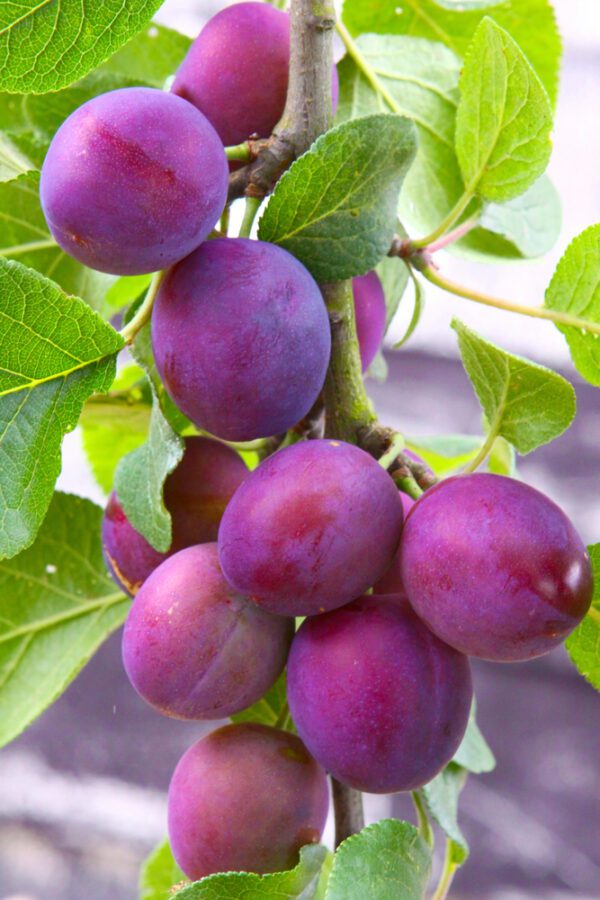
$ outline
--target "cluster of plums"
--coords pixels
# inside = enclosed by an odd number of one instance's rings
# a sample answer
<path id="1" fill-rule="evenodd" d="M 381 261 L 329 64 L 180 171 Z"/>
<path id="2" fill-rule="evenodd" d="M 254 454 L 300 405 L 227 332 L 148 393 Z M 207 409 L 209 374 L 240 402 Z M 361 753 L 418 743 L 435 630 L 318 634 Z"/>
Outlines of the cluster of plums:
<path id="1" fill-rule="evenodd" d="M 480 474 L 447 479 L 415 502 L 400 493 L 386 471 L 361 448 L 336 440 L 301 441 L 273 454 L 250 473 L 238 453 L 222 441 L 246 441 L 286 432 L 308 413 L 322 389 L 330 354 L 329 323 L 321 292 L 309 272 L 289 253 L 265 242 L 211 235 L 226 202 L 229 169 L 223 146 L 270 133 L 284 110 L 289 61 L 289 16 L 264 3 L 241 3 L 214 16 L 192 46 L 169 92 L 134 87 L 98 96 L 74 112 L 56 133 L 43 166 L 40 197 L 51 232 L 64 251 L 92 268 L 117 274 L 138 274 L 166 269 L 152 312 L 152 343 L 158 371 L 174 401 L 199 429 L 216 437 L 186 437 L 183 460 L 165 482 L 164 499 L 173 521 L 172 546 L 159 554 L 130 524 L 115 494 L 108 501 L 102 528 L 104 554 L 116 582 L 134 598 L 124 630 L 123 657 L 127 674 L 139 694 L 162 714 L 189 720 L 214 720 L 236 715 L 260 699 L 286 668 L 289 709 L 298 734 L 250 723 L 225 725 L 194 745 L 176 767 L 169 793 L 169 832 L 174 855 L 190 879 L 225 870 L 276 871 L 295 864 L 300 846 L 320 839 L 328 809 L 327 771 L 347 785 L 369 792 L 406 791 L 427 783 L 451 760 L 464 734 L 473 697 L 468 655 L 501 661 L 528 659 L 552 649 L 578 624 L 591 602 L 591 566 L 582 542 L 561 510 L 537 491 L 509 478 Z M 381 282 L 373 271 L 354 280 L 356 318 L 363 370 L 371 363 L 384 334 L 386 310 Z"/>

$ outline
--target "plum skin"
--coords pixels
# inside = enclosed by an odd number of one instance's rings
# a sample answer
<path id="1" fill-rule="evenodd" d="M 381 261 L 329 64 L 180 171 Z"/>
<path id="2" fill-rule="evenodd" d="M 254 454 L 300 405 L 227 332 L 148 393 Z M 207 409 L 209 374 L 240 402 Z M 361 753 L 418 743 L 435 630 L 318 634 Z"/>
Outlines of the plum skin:
<path id="1" fill-rule="evenodd" d="M 290 53 L 290 14 L 263 3 L 247 2 L 233 5 L 220 11 L 209 20 L 193 43 L 177 72 L 172 91 L 198 108 L 211 122 L 226 146 L 236 145 L 246 140 L 253 134 L 266 138 L 270 136 L 283 113 L 286 99 Z M 334 114 L 337 106 L 338 88 L 337 71 L 334 65 L 332 72 L 332 97 Z"/>
<path id="2" fill-rule="evenodd" d="M 416 616 L 408 603 L 400 597 L 370 595 L 325 615 L 307 619 L 294 637 L 288 663 L 287 693 L 290 711 L 300 737 L 316 760 L 339 781 L 364 792 L 381 793 L 414 790 L 431 780 L 453 757 L 466 731 L 472 699 L 469 659 L 437 639 Z"/>
<path id="3" fill-rule="evenodd" d="M 399 540 L 402 523 L 402 506 L 393 480 L 374 459 L 355 446 L 340 441 L 312 440 L 293 445 L 271 456 L 249 475 L 229 503 L 220 525 L 218 538 L 220 562 L 227 580 L 241 592 L 251 597 L 264 608 L 283 615 L 313 615 L 343 605 L 364 592 L 390 565 Z"/>
<path id="4" fill-rule="evenodd" d="M 165 715 L 183 719 L 218 719 L 241 711 L 260 699 L 275 681 L 283 669 L 294 630 L 293 620 L 272 615 L 238 594 L 227 584 L 219 567 L 215 542 L 185 548 L 170 557 L 151 574 L 139 591 L 129 611 L 123 634 L 123 662 L 130 681 L 141 697 Z"/>
<path id="5" fill-rule="evenodd" d="M 374 270 L 352 279 L 352 285 L 354 300 L 355 321 L 361 359 L 362 371 L 366 371 L 375 357 L 384 339 L 387 312 L 383 287 L 377 274 Z"/>
<path id="6" fill-rule="evenodd" d="M 152 341 L 158 372 L 175 403 L 200 428 L 229 441 L 246 441 L 281 433 L 296 424 L 311 409 L 323 385 L 329 359 L 331 341 L 328 317 L 320 289 L 308 271 L 288 252 L 269 243 L 241 238 L 224 238 L 209 241 L 167 273 L 158 293 L 152 313 Z"/>
<path id="7" fill-rule="evenodd" d="M 168 552 L 157 551 L 129 522 L 115 492 L 110 495 L 102 522 L 102 542 L 105 561 L 116 583 L 130 595 L 134 596 L 147 577 L 170 555 L 188 546 L 216 540 L 220 521 L 227 503 L 249 472 L 239 455 L 232 449 L 216 441 L 202 437 L 185 438 L 184 454 L 176 469 L 167 477 L 164 487 L 164 502 L 172 517 L 173 540 Z"/>
<path id="8" fill-rule="evenodd" d="M 508 477 L 477 472 L 445 480 L 427 491 L 417 502 L 405 524 L 400 550 L 402 581 L 411 604 L 423 621 L 443 640 L 467 654 L 498 662 L 523 661 L 542 655 L 561 643 L 585 616 L 592 600 L 593 582 L 589 556 L 574 527 L 560 508 L 536 489 Z"/>
<path id="9" fill-rule="evenodd" d="M 171 780 L 168 798 L 168 827 L 170 843 L 176 860 L 187 876 L 194 880 L 214 873 L 234 870 L 255 872 L 261 874 L 289 869 L 297 863 L 300 848 L 305 844 L 319 842 L 325 823 L 329 801 L 326 775 L 294 734 L 254 723 L 226 725 L 191 746 L 181 759 Z"/>
<path id="10" fill-rule="evenodd" d="M 53 237 L 68 254 L 93 269 L 120 275 L 142 274 L 166 268 L 188 255 L 205 239 L 217 221 L 227 200 L 228 168 L 221 141 L 211 124 L 198 110 L 176 96 L 151 88 L 123 88 L 95 97 L 74 111 L 55 133 L 43 164 L 40 185 L 41 205 Z"/>

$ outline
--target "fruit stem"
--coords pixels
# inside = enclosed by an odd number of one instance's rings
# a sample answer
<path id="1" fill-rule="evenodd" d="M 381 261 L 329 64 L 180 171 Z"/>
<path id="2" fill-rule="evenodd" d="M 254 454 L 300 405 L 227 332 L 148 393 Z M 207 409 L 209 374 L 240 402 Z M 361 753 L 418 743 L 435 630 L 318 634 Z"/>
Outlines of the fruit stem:
<path id="1" fill-rule="evenodd" d="M 404 437 L 398 433 L 392 437 L 389 448 L 378 460 L 379 466 L 380 464 L 386 471 L 396 459 L 398 455 L 405 447 L 405 442 Z"/>
<path id="2" fill-rule="evenodd" d="M 230 161 L 250 162 L 254 158 L 247 141 L 237 145 L 224 148 L 226 158 Z"/>
<path id="3" fill-rule="evenodd" d="M 120 333 L 126 343 L 130 344 L 141 329 L 149 320 L 151 315 L 153 304 L 165 274 L 165 270 L 154 273 L 144 299 L 140 306 L 131 320 L 121 329 Z"/>
<path id="4" fill-rule="evenodd" d="M 346 838 L 361 831 L 364 827 L 364 817 L 361 792 L 341 783 L 332 777 L 331 781 L 335 820 L 335 845 L 336 849 Z"/>
<path id="5" fill-rule="evenodd" d="M 445 278 L 431 265 L 424 265 L 418 269 L 428 281 L 448 292 L 477 303 L 530 317 L 547 320 L 559 325 L 573 327 L 585 332 L 593 334 L 600 334 L 600 324 L 586 320 L 562 311 L 549 309 L 545 307 L 533 307 L 494 297 L 460 285 Z"/>
<path id="6" fill-rule="evenodd" d="M 429 846 L 433 848 L 434 842 L 434 834 L 430 824 L 420 795 L 418 791 L 412 791 L 412 798 L 417 813 L 418 823 L 418 829 L 422 837 Z"/>
<path id="7" fill-rule="evenodd" d="M 225 207 L 222 213 L 219 224 L 219 230 L 225 238 L 228 233 L 230 218 L 230 206 L 228 203 Z"/>
<path id="8" fill-rule="evenodd" d="M 239 237 L 244 238 L 249 238 L 251 233 L 253 224 L 262 202 L 262 198 L 252 197 L 247 197 L 245 203 L 245 210 L 239 233 Z"/>
<path id="9" fill-rule="evenodd" d="M 452 841 L 448 838 L 446 841 L 446 850 L 443 870 L 438 884 L 430 900 L 445 900 L 448 894 L 450 888 L 458 865 L 453 860 L 453 852 Z"/>
<path id="10" fill-rule="evenodd" d="M 433 253 L 446 247 L 459 240 L 463 237 L 479 224 L 480 217 L 480 213 L 478 212 L 438 239 L 427 245 L 426 249 L 429 253 Z"/>

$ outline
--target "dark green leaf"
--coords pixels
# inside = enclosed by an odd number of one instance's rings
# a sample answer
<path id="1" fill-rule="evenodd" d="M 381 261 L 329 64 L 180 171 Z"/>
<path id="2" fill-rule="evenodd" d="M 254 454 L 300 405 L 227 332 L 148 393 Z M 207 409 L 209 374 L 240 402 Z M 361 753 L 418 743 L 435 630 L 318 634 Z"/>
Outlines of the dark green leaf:
<path id="1" fill-rule="evenodd" d="M 591 608 L 584 619 L 566 641 L 566 648 L 573 662 L 579 671 L 596 689 L 600 691 L 600 544 L 596 544 L 588 548 L 590 555 L 594 576 L 594 590 Z"/>
<path id="2" fill-rule="evenodd" d="M 294 163 L 279 181 L 260 221 L 259 238 L 277 244 L 288 250 L 304 263 L 319 282 L 341 280 L 370 271 L 383 257 L 389 248 L 395 229 L 397 197 L 404 177 L 413 159 L 415 151 L 415 135 L 412 123 L 400 116 L 374 115 L 344 123 L 319 138 L 308 152 Z"/>
<path id="3" fill-rule="evenodd" d="M 55 494 L 43 527 L 34 544 L 15 559 L 3 562 L 0 571 L 1 614 L 0 619 L 0 745 L 4 745 L 15 737 L 61 694 L 107 636 L 123 622 L 130 603 L 107 576 L 100 543 L 101 510 L 89 501 L 65 494 Z"/>
<path id="4" fill-rule="evenodd" d="M 56 285 L 16 262 L 0 259 L 0 444 L 3 463 L 0 469 L 0 558 L 13 556 L 31 544 L 47 510 L 61 465 L 60 450 L 63 435 L 76 426 L 84 401 L 95 391 L 107 391 L 114 378 L 116 353 L 123 347 L 123 339 L 82 301 L 75 297 L 67 297 Z"/>
<path id="5" fill-rule="evenodd" d="M 178 886 L 187 881 L 186 877 L 177 864 L 174 858 L 168 841 L 164 840 L 146 859 L 141 869 L 139 887 L 140 900 L 171 900 L 174 886 Z"/>

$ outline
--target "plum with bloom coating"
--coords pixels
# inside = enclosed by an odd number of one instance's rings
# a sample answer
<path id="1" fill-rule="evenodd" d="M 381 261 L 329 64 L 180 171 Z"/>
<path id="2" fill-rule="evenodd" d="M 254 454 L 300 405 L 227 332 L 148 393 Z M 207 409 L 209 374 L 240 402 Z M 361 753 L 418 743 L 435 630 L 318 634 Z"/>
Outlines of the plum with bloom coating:
<path id="1" fill-rule="evenodd" d="M 221 141 L 211 124 L 198 110 L 175 95 L 151 88 L 124 88 L 95 97 L 70 114 L 54 135 L 42 167 L 40 193 L 42 208 L 54 239 L 71 256 L 93 269 L 120 275 L 141 274 L 161 270 L 184 258 L 207 237 L 225 207 L 228 185 L 228 167 Z"/>
<path id="2" fill-rule="evenodd" d="M 468 659 L 436 638 L 417 617 L 406 600 L 399 597 L 365 596 L 338 610 L 305 621 L 294 638 L 289 658 L 287 687 L 290 712 L 302 740 L 318 762 L 339 781 L 365 792 L 382 793 L 413 790 L 430 781 L 453 757 L 466 731 L 472 699 L 472 687 Z"/>
<path id="3" fill-rule="evenodd" d="M 396 487 L 386 471 L 370 456 L 356 446 L 333 440 L 313 440 L 293 445 L 271 456 L 251 473 L 229 503 L 219 529 L 219 557 L 226 578 L 239 590 L 267 609 L 283 615 L 313 615 L 343 605 L 364 592 L 389 566 L 398 543 L 402 524 L 402 506 Z"/>
<path id="4" fill-rule="evenodd" d="M 185 439 L 184 455 L 175 470 L 167 477 L 164 487 L 164 503 L 172 518 L 172 544 L 167 552 L 159 552 L 135 529 L 126 516 L 115 492 L 110 495 L 102 522 L 102 542 L 105 561 L 116 583 L 131 596 L 135 595 L 147 577 L 170 555 L 188 546 L 216 540 L 220 521 L 227 503 L 247 475 L 248 470 L 240 456 L 232 449 L 216 441 L 202 437 L 190 437 Z"/>
<path id="5" fill-rule="evenodd" d="M 272 615 L 238 594 L 225 581 L 218 563 L 216 544 L 208 543 L 184 549 L 162 563 L 143 584 L 132 605 L 125 624 L 123 639 L 123 659 L 125 668 L 132 685 L 145 700 L 165 715 L 186 719 L 219 719 L 240 711 L 260 699 L 275 681 L 283 669 L 294 630 L 293 620 Z"/>
<path id="6" fill-rule="evenodd" d="M 467 654 L 499 662 L 527 660 L 546 653 L 565 640 L 589 610 L 593 589 L 591 565 L 586 549 L 569 519 L 558 506 L 536 489 L 507 477 L 480 472 L 445 480 L 427 491 L 416 503 L 405 524 L 400 549 L 400 574 L 408 599 L 419 616 L 442 640 Z"/>
<path id="7" fill-rule="evenodd" d="M 168 827 L 170 843 L 177 862 L 190 879 L 199 879 L 216 872 L 249 871 L 261 874 L 289 869 L 297 863 L 301 846 L 319 841 L 325 824 L 329 801 L 326 775 L 294 734 L 252 723 L 223 726 L 195 744 L 182 757 L 171 780 L 168 799 Z"/>
<path id="8" fill-rule="evenodd" d="M 288 252 L 272 244 L 243 238 L 212 239 L 168 272 L 160 288 L 152 313 L 152 341 L 158 372 L 175 403 L 200 428 L 226 440 L 247 441 L 284 432 L 310 411 L 323 385 L 329 359 L 331 339 L 327 311 L 318 286 L 307 270 Z"/>

